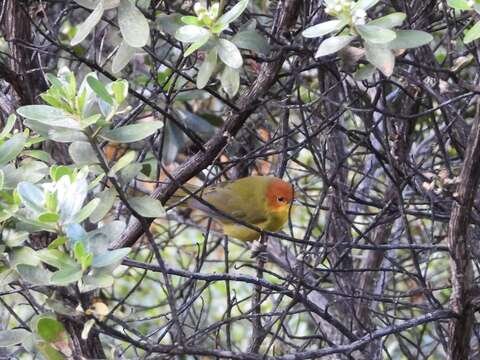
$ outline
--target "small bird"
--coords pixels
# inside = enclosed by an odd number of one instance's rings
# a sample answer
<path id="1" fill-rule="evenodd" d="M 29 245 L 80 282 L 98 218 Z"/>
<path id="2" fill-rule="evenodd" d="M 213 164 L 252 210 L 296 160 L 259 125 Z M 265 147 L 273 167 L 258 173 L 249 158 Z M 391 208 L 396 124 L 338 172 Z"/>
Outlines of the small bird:
<path id="1" fill-rule="evenodd" d="M 194 193 L 201 201 L 188 194 L 185 190 L 179 189 L 169 200 L 166 205 L 170 206 L 186 198 L 184 202 L 177 205 L 187 207 L 201 211 L 220 223 L 225 234 L 244 241 L 252 241 L 259 238 L 260 233 L 236 222 L 226 217 L 222 213 L 226 214 L 243 222 L 271 232 L 279 231 L 287 221 L 290 207 L 294 199 L 294 190 L 291 184 L 275 177 L 269 176 L 251 176 L 239 179 L 223 182 L 200 189 L 199 187 L 188 184 L 184 186 L 190 193 Z M 206 202 L 214 207 L 209 207 Z"/>

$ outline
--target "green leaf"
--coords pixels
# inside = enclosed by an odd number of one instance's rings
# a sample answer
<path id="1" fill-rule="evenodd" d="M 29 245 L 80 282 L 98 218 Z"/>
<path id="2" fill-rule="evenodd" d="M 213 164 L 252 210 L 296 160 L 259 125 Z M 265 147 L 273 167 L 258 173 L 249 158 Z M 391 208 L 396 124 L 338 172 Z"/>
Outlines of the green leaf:
<path id="1" fill-rule="evenodd" d="M 24 329 L 14 329 L 10 330 L 6 330 L 0 331 L 0 347 L 4 348 L 5 347 L 9 347 L 21 343 L 26 339 L 31 336 L 31 333 Z"/>
<path id="2" fill-rule="evenodd" d="M 328 34 L 341 28 L 344 24 L 344 22 L 340 20 L 331 20 L 329 21 L 323 22 L 310 27 L 306 29 L 302 32 L 302 36 L 306 37 L 307 38 L 314 38 L 322 36 Z"/>
<path id="3" fill-rule="evenodd" d="M 479 38 L 480 38 L 480 21 L 479 21 L 472 27 L 465 32 L 464 43 L 466 44 L 470 43 Z"/>
<path id="4" fill-rule="evenodd" d="M 75 215 L 71 221 L 73 223 L 80 223 L 82 222 L 90 216 L 98 205 L 100 201 L 100 199 L 96 198 L 94 199 L 93 199 L 86 205 Z"/>
<path id="5" fill-rule="evenodd" d="M 132 151 L 129 151 L 118 160 L 111 168 L 108 173 L 108 176 L 111 177 L 115 176 L 116 173 L 134 161 L 135 161 L 136 157 L 137 156 L 136 151 L 130 150 Z"/>
<path id="6" fill-rule="evenodd" d="M 38 221 L 42 222 L 51 223 L 55 223 L 59 220 L 60 216 L 56 213 L 53 213 L 47 212 L 40 215 L 39 214 Z"/>
<path id="7" fill-rule="evenodd" d="M 238 48 L 246 49 L 262 54 L 267 55 L 270 51 L 270 46 L 266 39 L 261 35 L 257 32 L 253 30 L 242 31 L 237 33 L 231 40 Z"/>
<path id="8" fill-rule="evenodd" d="M 320 45 L 314 57 L 317 58 L 329 55 L 335 53 L 340 50 L 347 46 L 355 37 L 346 35 L 337 36 L 331 37 L 323 41 Z"/>
<path id="9" fill-rule="evenodd" d="M 406 17 L 406 14 L 401 12 L 397 12 L 375 19 L 367 23 L 368 26 L 373 25 L 382 27 L 387 28 L 391 28 L 399 26 L 402 24 Z"/>
<path id="10" fill-rule="evenodd" d="M 147 20 L 140 10 L 133 3 L 128 0 L 121 0 L 118 10 L 118 21 L 121 33 L 124 40 L 127 44 L 135 48 L 140 48 L 146 45 L 149 39 L 150 30 Z"/>
<path id="11" fill-rule="evenodd" d="M 93 91 L 104 101 L 110 105 L 114 104 L 113 103 L 113 99 L 102 82 L 101 82 L 95 77 L 91 75 L 87 77 L 87 82 Z"/>
<path id="12" fill-rule="evenodd" d="M 229 24 L 235 20 L 244 12 L 248 5 L 249 1 L 250 0 L 240 0 L 239 2 L 228 11 L 221 16 L 216 22 L 215 25 L 222 24 L 225 28 Z"/>
<path id="13" fill-rule="evenodd" d="M 165 215 L 165 211 L 160 201 L 149 196 L 141 196 L 137 197 L 132 197 L 128 198 L 128 202 L 131 207 L 139 214 L 144 217 L 148 217 L 155 218 L 160 217 Z"/>
<path id="14" fill-rule="evenodd" d="M 433 40 L 433 36 L 426 32 L 415 30 L 397 30 L 396 32 L 397 36 L 394 40 L 386 45 L 391 49 L 406 49 L 419 47 L 425 45 L 429 43 Z"/>
<path id="15" fill-rule="evenodd" d="M 82 283 L 83 288 L 81 291 L 83 292 L 90 291 L 94 290 L 98 288 L 104 288 L 109 287 L 113 285 L 114 280 L 113 276 L 105 274 L 97 274 L 93 275 L 90 275 L 86 276 L 82 279 L 83 285 Z"/>
<path id="16" fill-rule="evenodd" d="M 64 236 L 59 236 L 52 242 L 48 245 L 48 249 L 55 249 L 65 244 L 67 240 L 68 239 Z"/>
<path id="17" fill-rule="evenodd" d="M 376 5 L 379 1 L 380 0 L 359 0 L 352 9 L 352 13 L 359 9 L 367 10 L 372 7 Z"/>
<path id="18" fill-rule="evenodd" d="M 47 248 L 43 249 L 37 251 L 37 257 L 43 262 L 58 269 L 61 269 L 71 267 L 75 267 L 76 265 L 75 261 L 69 256 L 65 253 L 61 251 L 56 249 Z"/>
<path id="19" fill-rule="evenodd" d="M 195 16 L 181 16 L 180 20 L 185 24 L 188 25 L 192 25 L 201 26 L 202 24 L 202 22 Z"/>
<path id="20" fill-rule="evenodd" d="M 60 270 L 53 273 L 51 277 L 50 282 L 55 285 L 64 286 L 68 285 L 68 284 L 76 282 L 81 279 L 82 275 L 82 269 L 78 266 L 73 267 L 65 267 Z"/>
<path id="21" fill-rule="evenodd" d="M 2 190 L 4 186 L 5 180 L 5 176 L 3 170 L 0 169 L 0 190 Z"/>
<path id="22" fill-rule="evenodd" d="M 202 64 L 199 69 L 196 82 L 197 88 L 202 89 L 206 86 L 212 74 L 215 69 L 217 62 L 217 47 L 213 47 L 208 53 Z"/>
<path id="23" fill-rule="evenodd" d="M 178 29 L 175 34 L 175 38 L 181 42 L 192 43 L 197 42 L 204 41 L 205 38 L 209 38 L 211 34 L 208 30 L 202 27 L 194 25 L 185 25 Z"/>
<path id="24" fill-rule="evenodd" d="M 114 97 L 117 104 L 121 104 L 124 102 L 128 95 L 129 84 L 127 80 L 115 80 L 111 85 Z"/>
<path id="25" fill-rule="evenodd" d="M 240 83 L 240 75 L 239 70 L 231 68 L 227 66 L 226 66 L 224 70 L 221 75 L 220 79 L 222 86 L 223 90 L 231 97 L 235 96 L 239 89 Z"/>
<path id="26" fill-rule="evenodd" d="M 84 142 L 76 142 L 71 143 L 68 149 L 69 154 L 72 159 L 77 166 L 89 165 L 98 164 L 99 162 L 95 152 L 92 147 L 90 143 Z"/>
<path id="27" fill-rule="evenodd" d="M 116 128 L 109 130 L 104 129 L 100 132 L 99 136 L 113 143 L 129 143 L 139 141 L 144 139 L 150 136 L 163 126 L 163 123 L 159 121 L 151 121 L 147 122 L 124 126 Z"/>
<path id="28" fill-rule="evenodd" d="M 121 71 L 130 61 L 134 57 L 136 52 L 136 48 L 131 46 L 124 40 L 123 40 L 120 45 L 112 61 L 112 72 L 117 73 Z"/>
<path id="29" fill-rule="evenodd" d="M 382 72 L 386 77 L 392 75 L 395 63 L 395 58 L 393 52 L 388 48 L 384 46 L 380 45 L 374 45 L 367 42 L 365 47 L 366 51 L 366 57 L 368 61 Z"/>
<path id="30" fill-rule="evenodd" d="M 71 46 L 75 46 L 84 40 L 97 24 L 101 19 L 104 12 L 103 0 L 98 2 L 95 8 L 92 12 L 83 23 L 79 25 L 77 32 L 74 37 L 71 41 Z"/>
<path id="31" fill-rule="evenodd" d="M 37 341 L 36 346 L 43 357 L 47 360 L 65 360 L 66 358 L 62 353 L 54 348 L 49 344 L 44 342 L 38 342 Z"/>
<path id="32" fill-rule="evenodd" d="M 10 250 L 9 256 L 10 260 L 10 266 L 14 267 L 20 264 L 30 265 L 33 266 L 37 266 L 40 264 L 40 260 L 37 256 L 37 252 L 30 247 L 26 246 L 22 246 L 20 247 L 16 247 Z"/>
<path id="33" fill-rule="evenodd" d="M 16 117 L 15 114 L 11 114 L 7 119 L 7 121 L 4 127 L 0 133 L 0 139 L 2 139 L 6 137 L 12 130 L 14 126 L 16 121 Z"/>
<path id="34" fill-rule="evenodd" d="M 205 37 L 198 41 L 191 44 L 188 48 L 184 53 L 184 57 L 187 57 L 193 53 L 197 50 L 201 48 L 202 46 L 208 42 L 209 38 L 209 36 L 205 36 Z"/>
<path id="35" fill-rule="evenodd" d="M 93 10 L 97 6 L 98 0 L 74 0 L 75 2 L 84 7 Z M 104 0 L 104 9 L 106 10 L 118 7 L 119 3 L 120 0 Z"/>
<path id="36" fill-rule="evenodd" d="M 218 54 L 223 63 L 228 66 L 232 68 L 236 69 L 240 68 L 243 64 L 243 59 L 241 54 L 239 50 L 236 45 L 229 41 L 225 39 L 219 39 L 219 43 Z"/>
<path id="37" fill-rule="evenodd" d="M 447 4 L 451 7 L 458 10 L 470 10 L 471 8 L 471 7 L 468 2 L 469 1 L 463 0 L 447 0 Z"/>
<path id="38" fill-rule="evenodd" d="M 113 205 L 115 201 L 116 197 L 116 193 L 114 189 L 107 189 L 100 193 L 97 197 L 100 199 L 100 203 L 92 213 L 89 218 L 92 223 L 96 223 L 103 219 L 108 212 L 109 212 Z"/>
<path id="39" fill-rule="evenodd" d="M 55 342 L 61 340 L 65 338 L 65 329 L 62 323 L 54 319 L 46 317 L 42 317 L 44 318 L 39 319 L 37 325 L 37 332 L 40 337 L 44 340 L 50 343 Z"/>
<path id="40" fill-rule="evenodd" d="M 19 276 L 17 272 L 13 269 L 8 269 L 1 272 L 0 273 L 0 287 L 2 287 L 11 283 L 12 282 L 17 281 L 19 278 Z M 0 336 L 0 345 L 1 343 L 1 334 Z"/>
<path id="41" fill-rule="evenodd" d="M 20 154 L 23 149 L 27 139 L 24 134 L 20 133 L 14 135 L 14 136 L 2 144 L 0 146 L 0 167 L 4 166 L 9 162 L 15 159 Z"/>
<path id="42" fill-rule="evenodd" d="M 17 265 L 17 270 L 22 278 L 29 283 L 36 285 L 46 285 L 50 284 L 50 280 L 52 273 L 42 268 L 35 266 L 24 264 Z"/>
<path id="43" fill-rule="evenodd" d="M 45 202 L 45 198 L 44 193 L 41 188 L 35 185 L 28 182 L 20 182 L 17 186 L 17 191 L 23 204 L 32 210 L 41 213 L 45 212 L 43 206 Z"/>
<path id="44" fill-rule="evenodd" d="M 131 249 L 129 248 L 120 248 L 122 249 L 111 250 L 113 251 L 108 251 L 105 253 L 94 257 L 92 264 L 92 268 L 97 268 L 106 267 L 121 261 L 125 256 L 127 256 Z"/>
<path id="45" fill-rule="evenodd" d="M 46 105 L 29 105 L 27 106 L 23 106 L 17 109 L 17 113 L 25 118 L 40 123 L 36 124 L 27 123 L 28 126 L 40 133 L 48 133 L 49 130 L 53 128 L 57 129 L 63 129 L 61 128 L 80 130 L 79 122 L 74 119 L 71 114 L 69 114 L 62 110 Z"/>
<path id="46" fill-rule="evenodd" d="M 370 25 L 356 25 L 356 29 L 360 36 L 366 41 L 375 44 L 382 44 L 390 42 L 396 38 L 396 34 L 394 31 L 384 28 L 380 26 Z"/>

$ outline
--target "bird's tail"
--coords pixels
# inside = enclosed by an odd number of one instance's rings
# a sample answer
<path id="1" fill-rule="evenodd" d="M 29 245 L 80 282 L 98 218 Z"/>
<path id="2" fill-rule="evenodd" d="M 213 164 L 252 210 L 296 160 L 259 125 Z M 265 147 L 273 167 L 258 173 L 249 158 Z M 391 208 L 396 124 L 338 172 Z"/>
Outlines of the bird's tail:
<path id="1" fill-rule="evenodd" d="M 180 207 L 189 207 L 190 205 L 190 199 L 192 199 L 190 195 L 191 193 L 195 193 L 200 187 L 195 185 L 189 184 L 183 184 L 182 187 L 177 190 L 168 200 L 165 205 L 165 207 L 173 207 L 171 206 Z"/>

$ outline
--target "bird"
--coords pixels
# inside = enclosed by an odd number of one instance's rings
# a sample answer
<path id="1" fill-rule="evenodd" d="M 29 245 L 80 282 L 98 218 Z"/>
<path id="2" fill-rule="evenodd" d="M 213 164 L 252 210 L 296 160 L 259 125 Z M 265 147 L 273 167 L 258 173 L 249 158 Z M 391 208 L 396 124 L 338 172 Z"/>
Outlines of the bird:
<path id="1" fill-rule="evenodd" d="M 271 176 L 249 176 L 243 178 L 222 182 L 202 188 L 187 183 L 173 194 L 167 202 L 165 206 L 173 206 L 188 207 L 202 212 L 221 224 L 224 234 L 243 241 L 253 241 L 258 239 L 261 234 L 255 230 L 239 223 L 235 219 L 263 230 L 274 232 L 280 231 L 288 219 L 290 208 L 294 199 L 294 189 L 293 185 L 279 178 Z"/>

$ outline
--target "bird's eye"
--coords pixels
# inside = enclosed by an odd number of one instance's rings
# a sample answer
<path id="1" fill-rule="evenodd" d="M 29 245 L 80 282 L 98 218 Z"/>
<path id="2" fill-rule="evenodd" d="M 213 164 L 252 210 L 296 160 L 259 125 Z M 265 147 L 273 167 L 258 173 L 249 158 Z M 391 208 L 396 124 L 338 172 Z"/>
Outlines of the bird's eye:
<path id="1" fill-rule="evenodd" d="M 276 199 L 280 202 L 284 202 L 285 200 L 285 198 L 283 197 L 279 197 Z"/>

